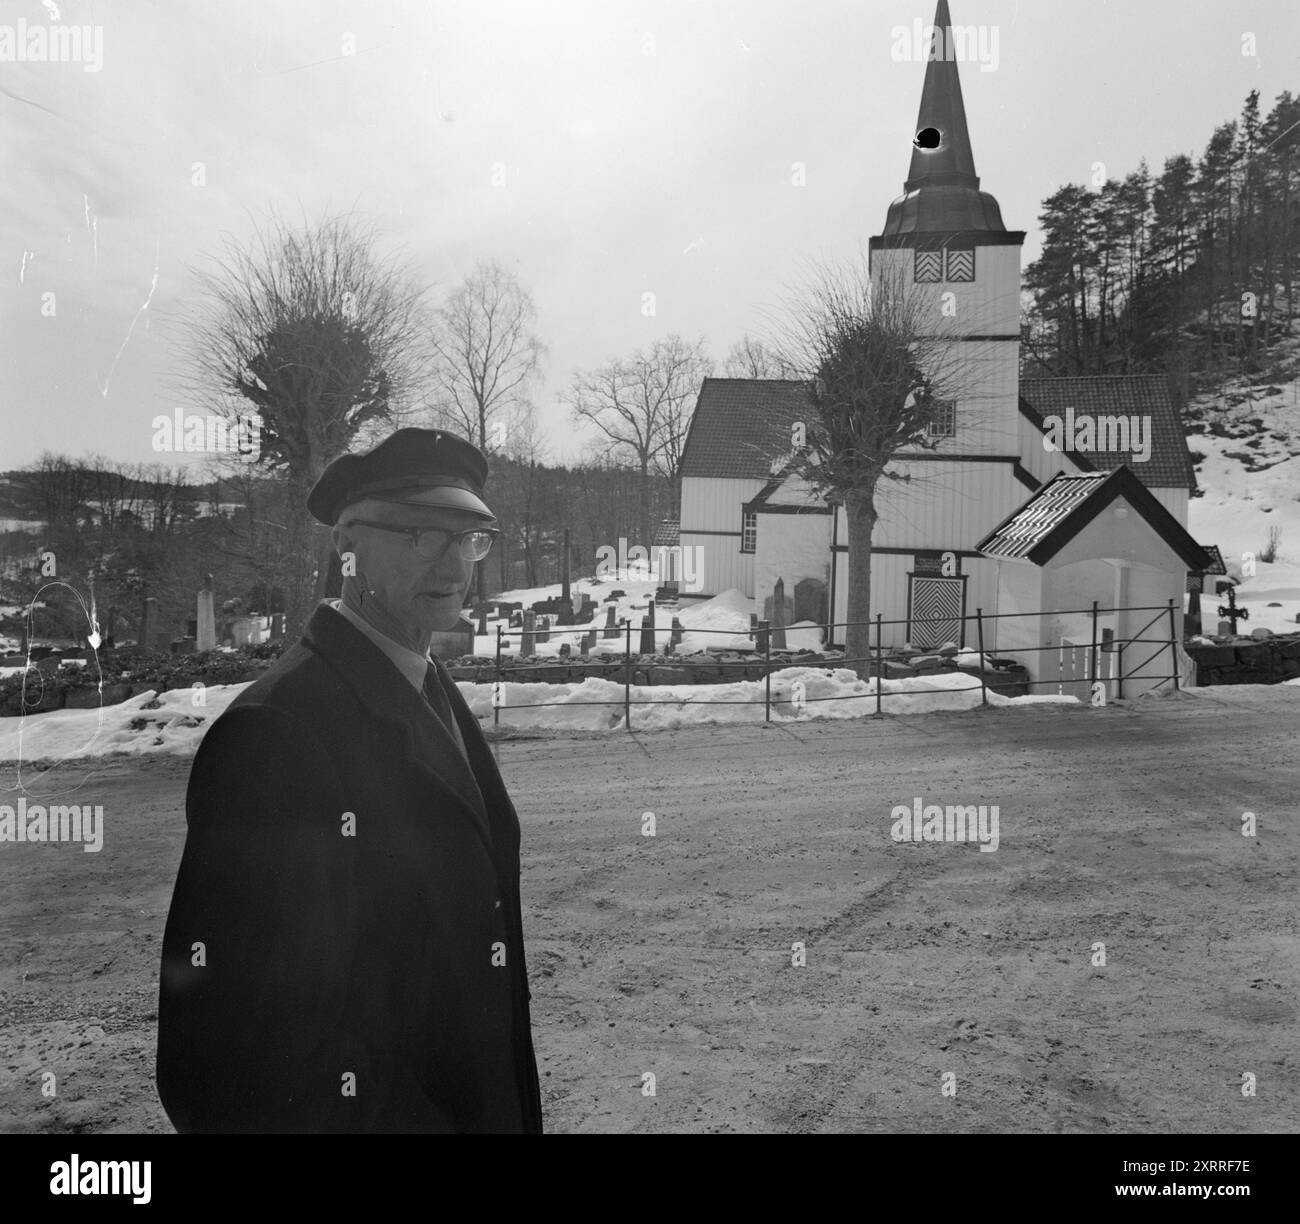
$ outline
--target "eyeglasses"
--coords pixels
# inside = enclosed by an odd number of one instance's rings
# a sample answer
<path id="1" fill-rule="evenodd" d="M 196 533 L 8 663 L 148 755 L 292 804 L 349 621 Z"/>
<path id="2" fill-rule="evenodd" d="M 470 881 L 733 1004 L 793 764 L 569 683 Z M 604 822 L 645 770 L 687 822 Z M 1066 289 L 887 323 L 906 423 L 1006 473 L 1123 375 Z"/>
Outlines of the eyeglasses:
<path id="1" fill-rule="evenodd" d="M 366 520 L 350 520 L 345 526 L 361 525 L 379 530 L 407 535 L 411 541 L 413 552 L 420 560 L 432 561 L 441 560 L 446 554 L 453 540 L 457 542 L 460 558 L 472 562 L 481 560 L 488 555 L 495 537 L 501 533 L 496 528 L 477 528 L 459 532 L 449 532 L 439 528 L 398 526 Z"/>

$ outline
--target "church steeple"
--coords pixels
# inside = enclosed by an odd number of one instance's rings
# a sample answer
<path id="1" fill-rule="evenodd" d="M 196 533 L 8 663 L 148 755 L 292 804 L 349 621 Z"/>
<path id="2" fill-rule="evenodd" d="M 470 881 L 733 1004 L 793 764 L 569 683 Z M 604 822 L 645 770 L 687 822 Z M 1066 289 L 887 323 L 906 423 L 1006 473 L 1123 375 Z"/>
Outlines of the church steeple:
<path id="1" fill-rule="evenodd" d="M 946 49 L 952 45 L 948 34 L 951 24 L 947 0 L 938 0 L 934 23 L 936 44 L 927 65 L 909 171 L 904 191 L 915 190 L 924 184 L 978 187 L 956 60 L 947 58 Z"/>
<path id="2" fill-rule="evenodd" d="M 935 33 L 927 65 L 908 175 L 902 195 L 891 204 L 881 238 L 915 234 L 1006 233 L 997 202 L 991 194 L 979 190 L 963 102 L 947 0 L 938 0 L 934 21 Z"/>

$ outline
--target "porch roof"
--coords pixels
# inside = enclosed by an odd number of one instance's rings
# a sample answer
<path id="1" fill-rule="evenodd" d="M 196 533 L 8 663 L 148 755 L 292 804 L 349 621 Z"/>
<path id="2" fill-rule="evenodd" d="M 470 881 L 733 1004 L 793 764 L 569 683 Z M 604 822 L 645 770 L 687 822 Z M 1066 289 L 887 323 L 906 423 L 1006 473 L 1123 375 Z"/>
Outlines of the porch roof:
<path id="1" fill-rule="evenodd" d="M 1059 473 L 976 545 L 978 551 L 990 557 L 1024 559 L 1042 567 L 1116 499 L 1123 496 L 1136 511 L 1185 563 L 1188 569 L 1203 570 L 1209 567 L 1212 559 L 1126 465 L 1109 472 Z"/>

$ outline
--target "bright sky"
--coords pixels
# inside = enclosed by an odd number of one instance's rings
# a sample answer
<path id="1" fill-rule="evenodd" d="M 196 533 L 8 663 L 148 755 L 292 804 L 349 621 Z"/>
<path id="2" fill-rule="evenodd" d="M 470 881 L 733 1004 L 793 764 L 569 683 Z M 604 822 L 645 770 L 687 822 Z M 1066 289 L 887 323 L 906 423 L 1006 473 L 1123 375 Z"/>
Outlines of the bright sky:
<path id="1" fill-rule="evenodd" d="M 193 294 L 193 276 L 229 234 L 244 241 L 271 207 L 293 217 L 352 208 L 375 222 L 421 280 L 446 290 L 488 255 L 511 267 L 534 294 L 548 358 L 535 398 L 552 462 L 576 458 L 580 438 L 556 398 L 576 369 L 593 367 L 674 331 L 706 338 L 719 365 L 736 338 L 764 328 L 815 259 L 853 257 L 877 231 L 906 174 L 925 65 L 892 59 L 895 27 L 930 23 L 935 6 L 886 0 L 532 0 L 452 0 L 213 0 L 0 0 L 0 59 L 11 59 L 25 24 L 96 26 L 102 63 L 0 62 L 0 233 L 6 270 L 0 313 L 0 470 L 25 465 L 47 449 L 133 461 L 186 460 L 152 451 L 152 418 L 173 412 L 181 363 L 166 324 Z M 1200 152 L 1214 125 L 1234 117 L 1252 87 L 1266 112 L 1281 89 L 1300 90 L 1300 10 L 1292 0 L 1191 4 L 1177 0 L 950 0 L 954 23 L 985 26 L 987 59 L 960 67 L 977 169 L 1011 229 L 1026 229 L 1025 264 L 1038 255 L 1040 201 L 1066 181 L 1086 182 L 1098 161 L 1119 178 L 1146 156 L 1155 173 L 1169 154 Z M 641 312 L 644 293 L 656 295 L 653 318 Z M 803 163 L 806 185 L 793 185 L 793 163 Z M 1242 55 L 1244 35 L 1254 34 L 1255 55 Z"/>

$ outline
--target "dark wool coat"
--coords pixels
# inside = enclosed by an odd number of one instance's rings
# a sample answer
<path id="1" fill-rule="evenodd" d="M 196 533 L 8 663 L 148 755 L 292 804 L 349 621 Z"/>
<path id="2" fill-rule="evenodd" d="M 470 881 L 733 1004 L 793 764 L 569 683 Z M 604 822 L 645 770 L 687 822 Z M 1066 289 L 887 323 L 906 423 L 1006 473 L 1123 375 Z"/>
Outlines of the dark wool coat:
<path id="1" fill-rule="evenodd" d="M 444 677 L 473 771 L 436 715 L 384 654 L 334 609 L 322 603 L 301 639 L 213 723 L 196 754 L 187 790 L 187 838 L 163 940 L 156 1084 L 167 1114 L 180 1132 L 541 1132 L 541 1108 L 530 1024 L 519 893 L 519 823 L 489 747 L 456 686 Z"/>

